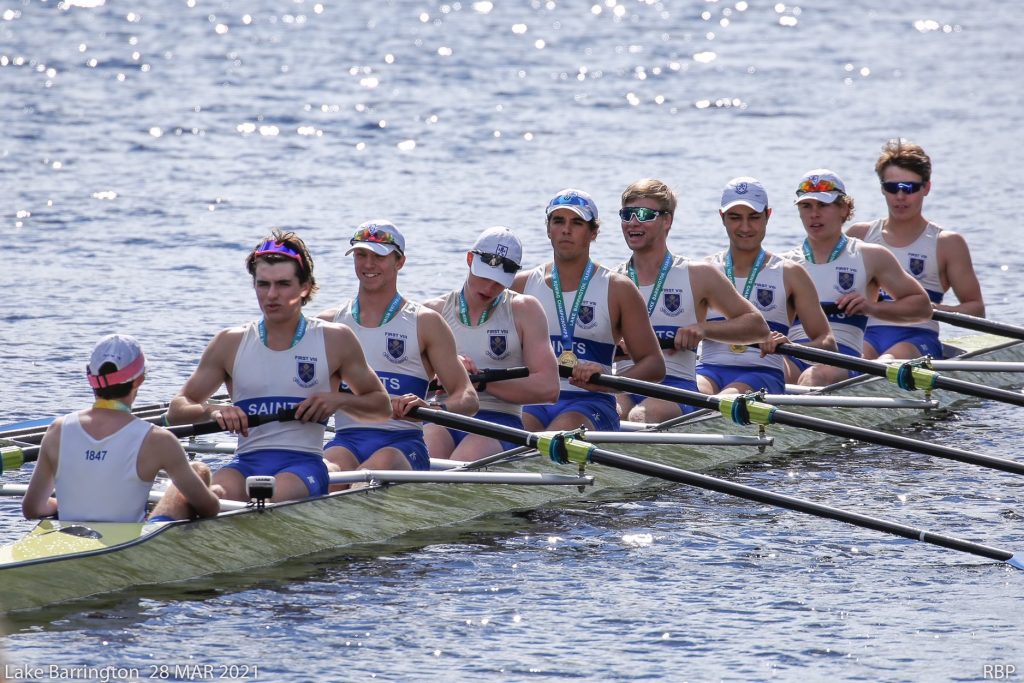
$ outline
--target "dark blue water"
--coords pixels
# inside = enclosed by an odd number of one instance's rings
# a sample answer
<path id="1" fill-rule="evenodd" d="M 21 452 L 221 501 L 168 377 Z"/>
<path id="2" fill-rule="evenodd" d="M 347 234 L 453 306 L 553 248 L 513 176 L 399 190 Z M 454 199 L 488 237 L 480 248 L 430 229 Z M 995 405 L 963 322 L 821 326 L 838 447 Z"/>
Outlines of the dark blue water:
<path id="1" fill-rule="evenodd" d="M 258 315 L 242 263 L 246 251 L 274 226 L 298 230 L 311 245 L 322 287 L 312 309 L 332 306 L 356 288 L 344 250 L 355 225 L 374 217 L 390 217 L 406 232 L 409 258 L 399 285 L 412 298 L 432 296 L 459 285 L 461 255 L 481 228 L 505 223 L 525 237 L 528 264 L 544 260 L 543 205 L 561 187 L 591 191 L 607 220 L 594 254 L 610 264 L 625 257 L 614 214 L 621 189 L 640 176 L 662 177 L 680 193 L 672 250 L 701 257 L 725 244 L 716 209 L 722 185 L 737 174 L 760 177 L 775 207 L 767 247 L 792 248 L 803 233 L 790 199 L 797 180 L 808 168 L 830 167 L 843 177 L 863 220 L 883 212 L 872 164 L 884 139 L 901 134 L 925 145 L 936 167 L 925 215 L 967 235 L 992 318 L 1018 323 L 1023 266 L 1016 174 L 1024 165 L 1019 13 L 1014 3 L 808 3 L 808 7 L 762 2 L 391 2 L 355 3 L 186 1 L 169 3 L 25 2 L 0 3 L 0 228 L 6 259 L 0 273 L 0 423 L 66 412 L 89 400 L 81 373 L 93 341 L 114 330 L 139 336 L 151 362 L 140 402 L 167 400 L 181 385 L 215 331 Z M 332 553 L 240 576 L 124 594 L 17 617 L 4 641 L 8 666 L 121 666 L 141 680 L 173 664 L 257 667 L 261 680 L 981 680 L 999 664 L 1022 670 L 1019 573 L 972 557 L 682 487 L 665 486 L 614 499 L 485 520 L 470 528 L 437 531 L 382 548 Z M 1019 478 L 865 446 L 802 454 L 719 472 L 732 479 L 1011 549 L 1024 549 Z M 1019 411 L 974 401 L 947 422 L 928 425 L 920 437 L 1018 458 Z M 26 528 L 10 500 L 0 502 L 0 536 L 8 540 Z M 4 474 L 6 481 L 26 482 L 28 471 Z"/>

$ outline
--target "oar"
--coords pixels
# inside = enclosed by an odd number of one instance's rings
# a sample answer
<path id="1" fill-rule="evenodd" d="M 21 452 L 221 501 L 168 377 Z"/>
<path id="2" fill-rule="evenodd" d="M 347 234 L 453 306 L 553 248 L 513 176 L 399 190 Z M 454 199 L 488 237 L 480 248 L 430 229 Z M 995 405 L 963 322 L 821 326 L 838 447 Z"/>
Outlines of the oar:
<path id="1" fill-rule="evenodd" d="M 17 444 L 0 446 L 0 475 L 5 471 L 19 469 L 22 464 L 37 461 L 41 446 L 35 445 L 25 447 Z M 166 429 L 179 438 L 185 438 L 224 431 L 217 421 L 206 422 L 168 427 Z M 275 421 L 284 421 L 293 420 L 295 415 L 295 409 L 284 409 L 273 415 L 248 415 L 248 427 L 255 427 Z"/>
<path id="2" fill-rule="evenodd" d="M 740 424 L 756 423 L 765 425 L 774 423 L 827 433 L 832 435 L 901 449 L 1018 474 L 1024 474 L 1024 463 L 926 442 L 833 421 L 781 410 L 772 405 L 751 400 L 744 396 L 710 396 L 695 392 L 619 376 L 596 373 L 588 379 L 591 383 L 622 391 L 678 403 L 683 403 L 716 410 Z M 560 365 L 559 372 L 566 376 L 571 374 L 571 369 Z"/>
<path id="3" fill-rule="evenodd" d="M 481 389 L 486 386 L 487 383 L 505 380 L 516 379 L 526 377 L 530 374 L 529 368 L 520 366 L 511 368 L 487 369 L 482 370 L 469 376 L 471 383 Z M 436 391 L 443 388 L 436 379 L 429 384 L 428 391 Z"/>
<path id="4" fill-rule="evenodd" d="M 1024 394 L 989 386 L 946 377 L 926 368 L 920 367 L 910 362 L 893 364 L 888 364 L 793 343 L 783 343 L 776 346 L 776 352 L 811 362 L 816 362 L 887 378 L 891 382 L 906 390 L 940 388 L 967 395 L 994 400 L 1019 406 L 1024 406 Z"/>
<path id="5" fill-rule="evenodd" d="M 1024 340 L 1024 327 L 998 322 L 961 313 L 945 311 L 934 310 L 931 319 L 958 327 L 992 334 L 1020 340 Z"/>
<path id="6" fill-rule="evenodd" d="M 597 448 L 585 442 L 576 440 L 567 434 L 537 434 L 447 412 L 417 407 L 410 411 L 411 416 L 448 427 L 534 448 L 560 463 L 572 462 L 582 466 L 589 461 L 651 477 L 660 478 L 837 521 L 1004 562 L 1017 569 L 1024 569 L 1024 555 L 908 526 L 894 522 L 828 506 L 802 499 L 772 492 Z"/>

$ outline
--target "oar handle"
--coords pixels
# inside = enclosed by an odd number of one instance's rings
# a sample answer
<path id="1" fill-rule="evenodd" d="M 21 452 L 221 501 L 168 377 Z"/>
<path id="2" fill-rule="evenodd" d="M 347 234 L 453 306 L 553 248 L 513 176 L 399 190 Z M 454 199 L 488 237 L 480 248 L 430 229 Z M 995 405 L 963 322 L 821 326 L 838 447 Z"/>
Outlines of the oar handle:
<path id="1" fill-rule="evenodd" d="M 469 376 L 472 384 L 481 390 L 485 387 L 487 383 L 492 382 L 528 377 L 530 374 L 529 368 L 522 366 L 517 367 L 490 369 L 485 369 Z M 432 380 L 427 391 L 436 391 L 444 388 L 436 380 Z"/>
<path id="2" fill-rule="evenodd" d="M 659 348 L 663 350 L 676 350 L 674 338 L 658 337 Z M 623 347 L 617 345 L 615 349 L 615 357 L 628 357 L 629 355 Z M 696 347 L 687 350 L 696 352 L 697 351 Z"/>

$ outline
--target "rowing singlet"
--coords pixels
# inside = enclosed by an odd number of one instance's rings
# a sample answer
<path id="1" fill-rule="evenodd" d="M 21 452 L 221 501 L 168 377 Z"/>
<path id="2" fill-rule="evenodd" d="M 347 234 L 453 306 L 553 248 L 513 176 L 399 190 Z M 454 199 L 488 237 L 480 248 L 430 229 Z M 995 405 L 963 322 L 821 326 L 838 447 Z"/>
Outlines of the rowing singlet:
<path id="1" fill-rule="evenodd" d="M 796 262 L 806 269 L 815 285 L 820 303 L 824 305 L 833 303 L 844 294 L 855 292 L 865 296 L 867 292 L 867 273 L 861 249 L 862 241 L 855 238 L 848 238 L 847 245 L 835 260 L 825 263 L 817 264 L 808 262 L 800 246 L 784 256 Z M 863 347 L 863 338 L 868 316 L 860 315 L 848 316 L 842 313 L 827 315 L 827 317 L 837 343 L 859 352 Z M 794 341 L 801 341 L 809 338 L 797 319 L 791 328 L 789 338 Z"/>
<path id="2" fill-rule="evenodd" d="M 909 245 L 902 247 L 895 247 L 886 242 L 882 232 L 884 219 L 878 219 L 870 224 L 863 241 L 882 245 L 895 255 L 902 268 L 919 282 L 925 289 L 932 303 L 941 303 L 944 297 L 939 270 L 937 254 L 937 242 L 942 229 L 929 221 L 921 235 Z M 939 323 L 932 320 L 915 323 L 901 323 L 881 320 L 869 316 L 867 326 L 879 325 L 924 328 L 939 333 Z M 880 295 L 887 300 L 892 299 L 880 290 Z"/>
<path id="3" fill-rule="evenodd" d="M 613 338 L 610 314 L 608 303 L 610 279 L 613 273 L 607 268 L 595 263 L 594 272 L 580 305 L 572 339 L 572 350 L 579 360 L 594 362 L 602 366 L 602 373 L 611 373 L 616 342 Z M 545 281 L 545 264 L 529 271 L 524 293 L 532 295 L 540 301 L 547 317 L 549 334 L 556 358 L 564 350 L 552 288 Z M 570 316 L 576 294 L 575 290 L 562 292 L 566 315 Z M 573 386 L 565 379 L 560 379 L 560 393 L 585 394 L 590 393 Z"/>
<path id="4" fill-rule="evenodd" d="M 757 276 L 748 298 L 762 315 L 772 331 L 777 331 L 788 336 L 790 331 L 789 316 L 784 278 L 785 259 L 772 253 Z M 733 352 L 729 344 L 706 339 L 702 343 L 701 362 L 716 365 L 750 367 L 765 367 L 785 371 L 785 360 L 780 354 L 769 354 L 762 358 L 758 349 L 744 346 L 740 353 Z M 708 257 L 709 261 L 724 273 L 727 250 Z M 723 313 L 708 308 L 707 321 L 725 320 Z M 746 287 L 747 279 L 736 276 L 735 281 L 736 290 L 742 293 Z"/>
<path id="5" fill-rule="evenodd" d="M 271 350 L 261 341 L 257 321 L 247 324 L 232 367 L 232 401 L 249 415 L 272 415 L 284 408 L 292 408 L 311 395 L 332 390 L 322 321 L 307 317 L 307 327 L 304 335 L 295 346 L 286 350 Z M 250 429 L 247 437 L 239 436 L 237 454 L 270 449 L 322 455 L 324 426 L 318 422 L 276 421 Z"/>
<path id="6" fill-rule="evenodd" d="M 353 299 L 346 303 L 335 316 L 335 321 L 349 326 L 356 334 L 364 351 L 368 365 L 375 371 L 390 396 L 395 397 L 410 393 L 425 398 L 429 384 L 420 351 L 417 322 L 418 313 L 422 308 L 420 304 L 406 301 L 391 320 L 379 327 L 365 327 L 356 321 L 352 313 Z M 343 411 L 337 411 L 334 418 L 336 431 L 352 428 L 369 428 L 391 430 L 422 430 L 422 424 L 418 422 L 392 419 L 378 423 L 357 422 Z"/>
<path id="7" fill-rule="evenodd" d="M 504 292 L 499 303 L 492 309 L 484 324 L 472 327 L 464 325 L 459 316 L 459 295 L 462 290 L 458 289 L 445 296 L 441 314 L 453 331 L 457 344 L 458 353 L 473 360 L 480 369 L 501 369 L 524 366 L 522 343 L 513 315 L 512 304 L 514 297 L 523 296 L 510 290 Z M 498 399 L 486 390 L 478 392 L 480 409 L 505 413 L 521 416 L 523 406 Z"/>
<path id="8" fill-rule="evenodd" d="M 137 464 L 140 447 L 152 428 L 151 424 L 136 418 L 115 433 L 101 440 L 94 440 L 81 426 L 78 411 L 65 416 L 61 429 L 58 463 L 55 479 L 55 487 L 59 516 L 62 520 L 120 522 L 142 522 L 145 516 L 145 508 L 152 483 L 139 479 Z"/>
<path id="9" fill-rule="evenodd" d="M 666 276 L 662 291 L 653 311 L 650 312 L 651 323 L 658 339 L 674 339 L 678 328 L 691 326 L 697 324 L 696 309 L 691 288 L 688 259 L 674 255 L 671 268 Z M 670 354 L 663 352 L 667 376 L 695 381 L 696 352 L 688 349 L 682 349 Z M 615 373 L 620 374 L 634 365 L 632 360 L 626 358 L 615 363 Z M 638 287 L 650 311 L 649 300 L 655 285 L 651 284 Z M 617 272 L 628 276 L 629 260 L 616 267 Z"/>

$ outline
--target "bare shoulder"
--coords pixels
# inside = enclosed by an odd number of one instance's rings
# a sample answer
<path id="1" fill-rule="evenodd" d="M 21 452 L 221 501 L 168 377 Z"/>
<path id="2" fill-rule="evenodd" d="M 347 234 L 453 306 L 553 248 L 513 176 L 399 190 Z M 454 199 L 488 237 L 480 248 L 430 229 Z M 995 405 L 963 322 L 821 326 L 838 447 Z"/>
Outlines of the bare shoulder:
<path id="1" fill-rule="evenodd" d="M 168 456 L 185 455 L 180 442 L 176 436 L 168 430 L 157 426 L 152 426 L 144 441 L 144 447 L 158 453 L 161 457 Z"/>
<path id="2" fill-rule="evenodd" d="M 444 305 L 447 295 L 442 295 L 422 302 L 422 306 L 439 313 L 443 310 Z"/>
<path id="3" fill-rule="evenodd" d="M 534 315 L 537 313 L 545 315 L 541 302 L 535 297 L 531 295 L 516 292 L 509 290 L 508 295 L 510 298 L 510 305 L 515 316 L 522 315 Z"/>
<path id="4" fill-rule="evenodd" d="M 437 311 L 427 307 L 424 305 L 420 305 L 417 312 L 417 326 L 420 333 L 425 333 L 429 335 L 433 335 L 444 329 L 448 329 L 448 326 L 442 315 Z"/>
<path id="5" fill-rule="evenodd" d="M 871 224 L 867 222 L 859 222 L 853 224 L 846 230 L 846 234 L 850 237 L 854 237 L 862 240 L 866 235 Z"/>
<path id="6" fill-rule="evenodd" d="M 325 340 L 333 343 L 338 342 L 351 342 L 355 340 L 355 332 L 347 325 L 342 323 L 330 322 L 320 322 L 324 333 Z"/>
<path id="7" fill-rule="evenodd" d="M 314 317 L 328 322 L 332 322 L 340 311 L 340 307 L 335 307 L 324 309 Z"/>
<path id="8" fill-rule="evenodd" d="M 967 242 L 963 235 L 955 231 L 942 228 L 939 228 L 937 243 L 939 246 L 945 249 L 969 250 Z"/>

